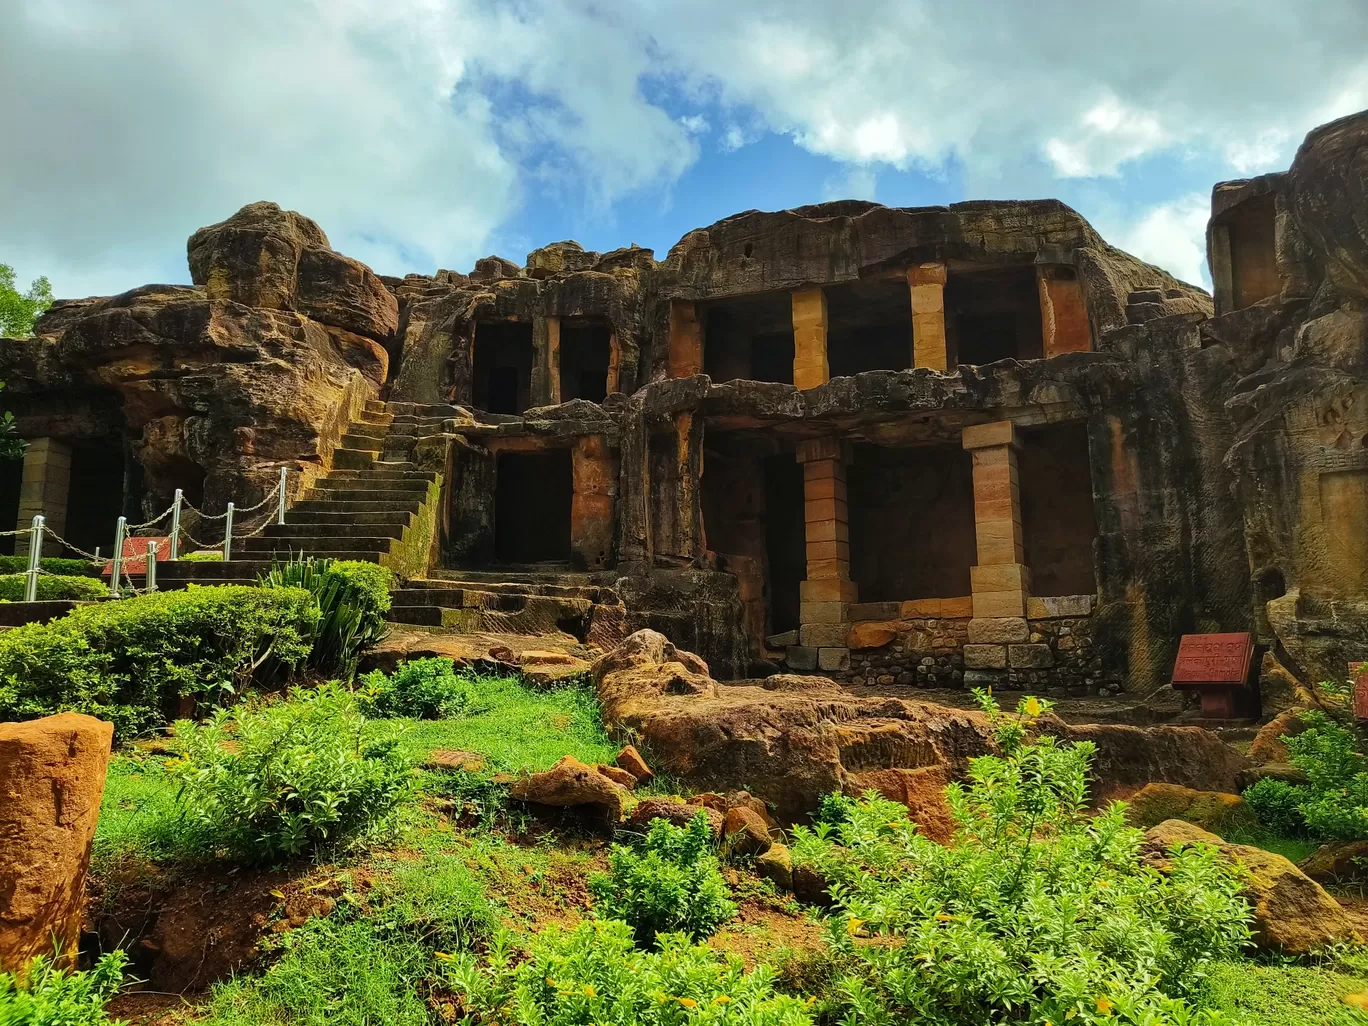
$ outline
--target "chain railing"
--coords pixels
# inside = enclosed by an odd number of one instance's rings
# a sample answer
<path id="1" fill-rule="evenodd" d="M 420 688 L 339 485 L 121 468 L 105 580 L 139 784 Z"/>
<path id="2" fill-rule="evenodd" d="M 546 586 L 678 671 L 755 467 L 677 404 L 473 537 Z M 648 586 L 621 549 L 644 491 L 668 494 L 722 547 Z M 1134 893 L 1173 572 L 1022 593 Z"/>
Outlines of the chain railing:
<path id="1" fill-rule="evenodd" d="M 110 574 L 110 597 L 117 599 L 128 593 L 139 594 L 157 590 L 157 562 L 162 554 L 157 540 L 149 539 L 145 555 L 132 557 L 144 559 L 144 586 L 140 589 L 135 587 L 125 567 L 125 548 L 131 532 L 155 527 L 170 516 L 166 555 L 168 561 L 179 561 L 182 537 L 200 550 L 221 549 L 223 561 L 231 561 L 234 544 L 262 534 L 272 523 L 284 525 L 287 502 L 288 467 L 281 467 L 278 484 L 263 500 L 243 510 L 228 502 L 224 514 L 212 515 L 204 513 L 185 500 L 182 489 L 176 488 L 172 505 L 155 518 L 144 523 L 130 525 L 124 515 L 117 518 L 112 556 L 107 560 L 100 556 L 98 546 L 93 554 L 77 546 L 50 529 L 43 514 L 35 515 L 29 528 L 0 532 L 0 537 L 28 536 L 29 548 L 24 591 L 25 601 L 37 601 L 39 576 L 55 576 L 42 569 L 41 562 L 44 546 L 52 543 L 103 569 L 107 564 Z M 201 521 L 224 521 L 224 536 L 221 543 L 206 543 L 192 536 L 181 524 L 182 514 L 187 509 L 197 514 Z M 266 508 L 273 503 L 275 507 L 248 530 L 236 525 L 236 519 Z"/>

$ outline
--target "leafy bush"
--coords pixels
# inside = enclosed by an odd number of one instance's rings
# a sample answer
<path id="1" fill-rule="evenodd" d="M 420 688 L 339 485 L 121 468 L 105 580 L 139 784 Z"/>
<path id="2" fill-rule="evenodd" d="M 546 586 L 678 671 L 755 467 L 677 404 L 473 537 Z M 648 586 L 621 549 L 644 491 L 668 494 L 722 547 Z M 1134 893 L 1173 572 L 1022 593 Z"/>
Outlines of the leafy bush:
<path id="1" fill-rule="evenodd" d="M 592 1023 L 607 1026 L 676 1026 L 688 1022 L 758 1026 L 808 1026 L 813 1020 L 803 999 L 775 993 L 776 972 L 764 964 L 746 974 L 739 957 L 725 957 L 676 933 L 658 936 L 659 951 L 644 952 L 633 947 L 633 929 L 619 920 L 584 921 L 571 931 L 552 925 L 532 939 L 527 959 L 517 962 L 507 935 L 495 938 L 483 964 L 467 953 L 446 962 L 446 980 L 481 1023 L 516 1023 L 543 1026 L 578 1026 Z"/>
<path id="2" fill-rule="evenodd" d="M 389 590 L 395 579 L 390 570 L 371 563 L 302 556 L 286 563 L 276 563 L 259 583 L 266 588 L 303 588 L 311 593 L 319 606 L 320 615 L 308 664 L 326 672 L 336 672 L 348 678 L 352 677 L 360 652 L 382 639 L 386 630 L 385 615 L 390 607 Z"/>
<path id="3" fill-rule="evenodd" d="M 14 975 L 0 972 L 0 1024 L 6 1026 L 113 1026 L 104 1011 L 104 1005 L 118 990 L 128 958 L 122 950 L 104 954 L 90 971 L 65 972 L 50 959 L 39 957 L 32 962 L 24 982 L 19 984 Z"/>
<path id="4" fill-rule="evenodd" d="M 223 558 L 222 552 L 210 551 L 199 551 L 183 554 L 178 557 L 179 561 L 184 562 L 221 562 Z"/>
<path id="5" fill-rule="evenodd" d="M 1348 841 L 1368 839 L 1368 762 L 1365 758 L 1363 741 L 1355 731 L 1317 710 L 1300 714 L 1306 729 L 1300 734 L 1283 736 L 1292 764 L 1306 773 L 1308 781 L 1299 807 L 1310 834 L 1319 839 Z"/>
<path id="6" fill-rule="evenodd" d="M 121 740 L 162 723 L 179 695 L 217 696 L 242 690 L 268 656 L 290 668 L 306 659 L 318 612 L 310 596 L 300 589 L 263 589 L 247 586 L 221 586 L 162 592 L 130 599 L 83 606 L 50 623 L 26 625 L 0 634 L 0 720 L 28 719 L 66 710 L 84 712 L 112 722 Z"/>
<path id="7" fill-rule="evenodd" d="M 625 920 L 633 929 L 640 944 L 650 946 L 659 934 L 680 931 L 694 939 L 706 938 L 736 913 L 736 906 L 729 900 L 727 886 L 721 875 L 710 828 L 702 810 L 682 829 L 662 819 L 653 820 L 641 850 L 615 844 L 610 854 L 610 872 L 591 877 L 589 884 L 600 917 Z"/>
<path id="8" fill-rule="evenodd" d="M 43 557 L 40 561 L 40 568 L 46 573 L 58 576 L 71 577 L 100 577 L 100 566 L 81 559 L 75 559 L 51 557 Z M 28 556 L 24 555 L 0 556 L 0 574 L 21 574 L 28 570 Z"/>
<path id="9" fill-rule="evenodd" d="M 1188 1024 L 1206 1017 L 1189 1005 L 1211 964 L 1237 954 L 1249 938 L 1250 907 L 1239 897 L 1240 879 L 1214 848 L 1187 848 L 1172 853 L 1164 873 L 1141 860 L 1142 832 L 1125 825 L 1123 803 L 1113 803 L 1094 818 L 1085 807 L 1088 767 L 1095 748 L 1090 743 L 1062 744 L 1050 736 L 1028 741 L 1029 726 L 1047 703 L 1023 699 L 1015 719 L 1004 717 L 989 697 L 979 698 L 992 718 L 1000 754 L 972 760 L 966 785 L 950 784 L 945 794 L 957 827 L 954 845 L 943 847 L 918 834 L 904 807 L 870 792 L 855 806 L 849 822 L 795 830 L 794 862 L 815 864 L 828 880 L 835 904 L 831 942 L 838 955 L 857 958 L 862 966 L 837 983 L 845 1022 L 887 1023 L 908 1021 L 976 1026 L 986 1022 Z"/>
<path id="10" fill-rule="evenodd" d="M 398 666 L 393 674 L 388 676 L 377 669 L 360 677 L 358 695 L 369 714 L 384 717 L 407 717 L 421 719 L 436 719 L 456 717 L 468 706 L 473 682 L 468 675 L 458 674 L 451 658 L 434 657 L 406 661 Z"/>
<path id="11" fill-rule="evenodd" d="M 37 597 L 39 601 L 62 600 L 92 601 L 108 595 L 109 588 L 99 581 L 87 577 L 39 575 L 37 583 Z M 0 576 L 0 601 L 23 601 L 26 594 L 27 574 L 9 574 Z"/>
<path id="12" fill-rule="evenodd" d="M 203 829 L 213 845 L 246 862 L 295 855 L 326 842 L 338 843 L 368 833 L 383 823 L 409 792 L 409 766 L 397 753 L 395 740 L 366 741 L 364 719 L 353 696 L 334 683 L 311 690 L 293 688 L 287 700 L 218 711 L 204 724 L 179 721 L 174 729 L 181 757 L 167 766 L 180 781 L 180 800 L 189 819 Z"/>
<path id="13" fill-rule="evenodd" d="M 1306 798 L 1307 788 L 1271 777 L 1263 777 L 1244 790 L 1242 797 L 1254 812 L 1261 826 L 1274 835 L 1281 837 L 1299 837 L 1307 834 L 1307 823 L 1300 806 Z"/>

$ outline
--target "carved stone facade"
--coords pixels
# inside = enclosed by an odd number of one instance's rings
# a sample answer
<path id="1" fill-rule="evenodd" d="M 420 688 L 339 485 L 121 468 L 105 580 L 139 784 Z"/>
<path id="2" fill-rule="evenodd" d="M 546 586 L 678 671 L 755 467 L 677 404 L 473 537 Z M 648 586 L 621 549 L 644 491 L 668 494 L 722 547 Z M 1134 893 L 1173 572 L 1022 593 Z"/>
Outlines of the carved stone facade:
<path id="1" fill-rule="evenodd" d="M 1368 245 L 1362 165 L 1368 158 L 1368 114 L 1313 131 L 1289 172 L 1215 187 L 1209 241 L 1216 298 L 1114 248 L 1060 202 L 973 202 L 933 208 L 889 208 L 857 200 L 735 216 L 687 234 L 662 261 L 636 246 L 600 255 L 564 241 L 530 253 L 523 265 L 489 256 L 468 273 L 383 279 L 335 252 L 308 219 L 259 203 L 190 240 L 195 287 L 153 286 L 111 299 L 60 304 L 38 324 L 38 338 L 0 345 L 0 369 L 23 434 L 72 447 L 72 475 L 88 436 L 124 453 L 123 507 L 152 509 L 188 474 L 207 502 L 258 497 L 282 462 L 303 471 L 304 484 L 332 466 L 346 426 L 377 396 L 425 428 L 362 456 L 438 474 L 441 514 L 428 577 L 505 576 L 546 600 L 568 587 L 600 589 L 621 630 L 653 626 L 733 679 L 788 668 L 886 687 L 992 685 L 1069 693 L 1149 692 L 1165 686 L 1180 633 L 1251 630 L 1295 676 L 1322 680 L 1368 654 Z"/>

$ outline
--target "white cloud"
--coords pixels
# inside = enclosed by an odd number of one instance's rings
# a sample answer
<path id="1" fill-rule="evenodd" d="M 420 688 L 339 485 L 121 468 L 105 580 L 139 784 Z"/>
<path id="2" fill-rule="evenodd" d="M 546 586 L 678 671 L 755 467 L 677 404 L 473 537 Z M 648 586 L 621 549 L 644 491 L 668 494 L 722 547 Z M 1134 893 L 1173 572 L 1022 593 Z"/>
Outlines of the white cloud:
<path id="1" fill-rule="evenodd" d="M 822 189 L 824 200 L 860 199 L 873 201 L 876 197 L 877 173 L 870 167 L 853 166 L 840 175 L 825 180 Z"/>
<path id="2" fill-rule="evenodd" d="M 222 219 L 243 203 L 268 197 L 318 219 L 336 246 L 391 272 L 468 266 L 536 189 L 558 204 L 604 209 L 632 190 L 669 186 L 699 157 L 701 136 L 714 131 L 721 151 L 735 151 L 774 131 L 854 169 L 841 187 L 871 186 L 879 168 L 951 169 L 972 196 L 1037 194 L 1092 181 L 1120 191 L 1139 162 L 1164 152 L 1240 174 L 1285 166 L 1300 135 L 1321 120 L 1368 104 L 1368 8 L 1360 0 L 1248 1 L 1236 16 L 1219 0 L 1153 0 L 1095 5 L 1081 18 L 1074 0 L 751 0 L 515 0 L 243 0 L 214 4 L 171 0 L 11 0 L 0 39 L 0 207 L 0 259 L 17 264 L 22 278 L 49 272 L 59 293 L 109 291 L 156 278 L 184 277 L 183 240 L 195 227 Z M 1135 223 L 1135 238 L 1191 264 L 1178 242 L 1192 212 L 1177 198 Z"/>
<path id="3" fill-rule="evenodd" d="M 1207 195 L 1195 193 L 1150 208 L 1128 227 L 1123 228 L 1110 241 L 1146 261 L 1162 267 L 1183 281 L 1209 288 L 1210 282 L 1206 264 L 1205 233 L 1210 211 L 1210 201 Z"/>

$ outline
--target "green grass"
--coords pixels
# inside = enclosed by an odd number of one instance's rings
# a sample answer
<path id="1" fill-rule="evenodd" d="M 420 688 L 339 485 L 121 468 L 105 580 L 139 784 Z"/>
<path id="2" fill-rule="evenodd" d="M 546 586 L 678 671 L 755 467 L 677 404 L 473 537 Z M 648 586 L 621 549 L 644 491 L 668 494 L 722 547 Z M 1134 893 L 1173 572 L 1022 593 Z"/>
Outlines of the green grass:
<path id="1" fill-rule="evenodd" d="M 1294 965 L 1264 965 L 1250 962 L 1224 964 L 1217 967 L 1209 983 L 1208 996 L 1211 1007 L 1224 1011 L 1232 1026 L 1366 1026 L 1368 1014 L 1343 1002 L 1344 995 L 1368 991 L 1368 979 L 1331 969 Z"/>
<path id="2" fill-rule="evenodd" d="M 597 705 L 591 693 L 577 689 L 537 691 L 509 678 L 478 678 L 474 701 L 460 718 L 430 721 L 403 719 L 373 721 L 376 733 L 397 732 L 402 754 L 419 765 L 434 749 L 458 749 L 477 752 L 486 757 L 482 778 L 497 772 L 544 771 L 568 753 L 586 762 L 612 762 L 618 750 L 604 730 Z M 93 850 L 93 867 L 98 878 L 123 861 L 193 859 L 204 851 L 203 839 L 187 828 L 176 802 L 177 785 L 163 770 L 164 758 L 125 752 L 111 760 Z M 441 792 L 449 774 L 428 774 L 429 790 Z"/>
<path id="3" fill-rule="evenodd" d="M 613 762 L 619 749 L 605 732 L 596 700 L 589 692 L 575 688 L 546 691 L 533 690 L 510 678 L 479 677 L 470 706 L 460 718 L 441 720 L 384 720 L 398 727 L 401 753 L 419 762 L 435 749 L 455 749 L 477 752 L 484 756 L 487 772 L 533 772 L 546 770 L 567 753 L 587 763 Z"/>

